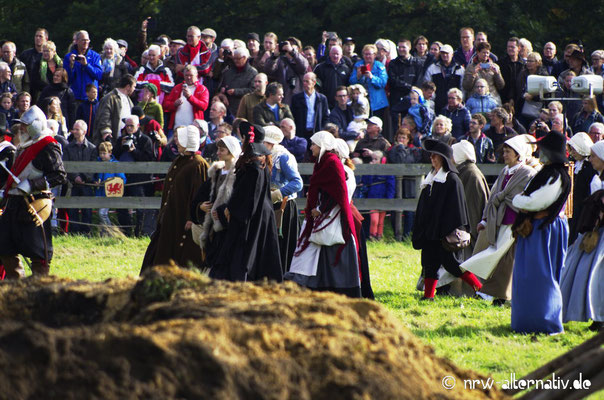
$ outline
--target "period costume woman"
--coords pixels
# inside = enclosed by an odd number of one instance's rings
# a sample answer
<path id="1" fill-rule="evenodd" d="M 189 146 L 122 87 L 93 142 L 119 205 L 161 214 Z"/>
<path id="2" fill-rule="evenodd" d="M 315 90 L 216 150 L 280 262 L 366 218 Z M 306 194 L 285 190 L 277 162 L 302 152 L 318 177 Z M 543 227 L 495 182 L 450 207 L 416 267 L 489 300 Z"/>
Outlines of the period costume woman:
<path id="1" fill-rule="evenodd" d="M 524 164 L 526 154 L 531 151 L 523 136 L 516 136 L 503 143 L 503 157 L 505 165 L 493 186 L 493 190 L 483 211 L 481 220 L 476 229 L 479 231 L 477 243 L 473 253 L 476 257 L 463 263 L 461 267 L 471 270 L 485 278 L 481 292 L 494 297 L 493 305 L 501 305 L 512 298 L 512 275 L 514 262 L 515 246 L 511 233 L 511 227 L 516 218 L 518 210 L 512 203 L 515 196 L 523 191 L 529 181 L 537 173 L 534 169 Z M 471 266 L 477 263 L 479 268 L 485 268 L 490 271 L 482 275 Z M 498 253 L 493 257 L 488 257 L 485 250 Z"/>
<path id="2" fill-rule="evenodd" d="M 590 185 L 596 173 L 591 163 L 588 159 L 591 153 L 591 148 L 593 145 L 591 138 L 584 132 L 578 132 L 569 139 L 568 146 L 570 155 L 575 161 L 574 165 L 573 194 L 573 210 L 572 217 L 569 221 L 570 234 L 569 235 L 569 246 L 573 244 L 576 239 L 578 234 L 577 229 L 577 222 L 581 214 L 584 200 L 591 194 L 591 190 Z"/>
<path id="3" fill-rule="evenodd" d="M 240 132 L 244 137 L 243 151 L 235 167 L 236 177 L 232 193 L 225 209 L 224 214 L 228 222 L 227 233 L 215 263 L 210 271 L 210 277 L 234 281 L 252 281 L 266 278 L 280 282 L 283 278 L 279 249 L 277 228 L 270 193 L 270 181 L 271 161 L 270 152 L 264 145 L 264 131 L 262 127 L 244 122 L 240 125 Z"/>
<path id="4" fill-rule="evenodd" d="M 201 248 L 203 261 L 203 265 L 210 268 L 215 264 L 227 231 L 228 223 L 224 214 L 224 210 L 231 196 L 236 177 L 235 172 L 235 164 L 241 153 L 241 146 L 238 140 L 232 136 L 226 136 L 217 141 L 217 153 L 219 160 L 211 165 L 208 171 L 208 180 L 200 186 L 191 204 L 191 214 L 193 222 L 201 229 L 194 228 L 194 238 Z"/>
<path id="5" fill-rule="evenodd" d="M 355 297 L 361 296 L 357 245 L 358 241 L 348 193 L 346 174 L 341 161 L 335 151 L 335 138 L 329 132 L 319 131 L 311 137 L 311 151 L 317 158 L 310 181 L 305 212 L 305 219 L 291 267 L 285 278 L 314 290 L 327 290 Z M 317 233 L 326 230 L 340 237 L 336 240 L 319 242 Z"/>
<path id="6" fill-rule="evenodd" d="M 564 269 L 563 268 L 560 285 L 563 299 L 563 322 L 574 321 L 588 321 L 590 318 L 593 322 L 589 329 L 596 331 L 604 329 L 604 190 L 599 190 L 588 198 L 582 213 L 578 220 L 578 226 L 579 236 L 573 245 L 569 247 Z"/>
<path id="7" fill-rule="evenodd" d="M 542 333 L 555 334 L 563 332 L 562 319 L 562 296 L 559 284 L 561 271 L 566 257 L 568 238 L 568 225 L 563 210 L 570 191 L 570 178 L 567 172 L 566 161 L 566 136 L 556 131 L 552 131 L 537 143 L 544 166 L 531 180 L 523 192 L 514 197 L 512 205 L 520 211 L 513 225 L 512 229 L 517 239 L 512 289 L 511 329 L 520 333 Z"/>
<path id="8" fill-rule="evenodd" d="M 430 153 L 430 157 L 433 168 L 422 182 L 422 189 L 416 210 L 412 238 L 413 247 L 421 251 L 421 262 L 425 275 L 424 300 L 433 300 L 438 279 L 438 270 L 441 265 L 455 277 L 459 277 L 477 291 L 482 285 L 470 271 L 462 272 L 459 266 L 460 252 L 450 252 L 443 247 L 442 240 L 456 230 L 469 232 L 469 225 L 464 190 L 453 161 L 453 152 L 450 146 L 440 141 L 433 139 L 425 139 L 423 148 Z"/>
<path id="9" fill-rule="evenodd" d="M 207 178 L 208 164 L 201 156 L 195 153 L 199 147 L 200 139 L 198 129 L 193 126 L 176 128 L 175 136 L 179 154 L 172 163 L 165 178 L 161 206 L 157 221 L 157 226 L 151 237 L 151 240 L 145 255 L 141 272 L 153 265 L 167 264 L 171 260 L 183 267 L 201 267 L 202 261 L 198 245 L 193 240 L 191 228 L 193 223 L 189 205 L 199 187 Z"/>
<path id="10" fill-rule="evenodd" d="M 280 144 L 284 137 L 281 129 L 275 126 L 266 126 L 264 144 L 271 152 L 273 163 L 271 175 L 271 199 L 276 212 L 277 223 L 279 234 L 279 240 L 281 260 L 284 273 L 289 269 L 299 233 L 298 210 L 295 200 L 298 192 L 302 189 L 303 185 L 302 179 L 299 173 L 296 159 L 287 149 Z"/>

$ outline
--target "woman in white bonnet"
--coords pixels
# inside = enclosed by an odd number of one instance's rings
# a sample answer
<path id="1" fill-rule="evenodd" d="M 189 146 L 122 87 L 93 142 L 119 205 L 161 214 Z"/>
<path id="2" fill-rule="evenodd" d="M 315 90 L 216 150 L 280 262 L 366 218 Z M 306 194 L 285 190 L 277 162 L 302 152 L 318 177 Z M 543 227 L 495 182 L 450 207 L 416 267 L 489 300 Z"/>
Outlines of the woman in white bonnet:
<path id="1" fill-rule="evenodd" d="M 596 173 L 589 159 L 593 143 L 589 135 L 583 132 L 577 132 L 568 142 L 568 148 L 570 156 L 574 159 L 574 174 L 572 196 L 572 218 L 569 219 L 569 246 L 572 245 L 577 237 L 577 223 L 582 212 L 584 200 L 592 193 L 590 185 Z"/>
<path id="2" fill-rule="evenodd" d="M 195 240 L 199 242 L 202 251 L 205 266 L 212 267 L 218 254 L 222 239 L 226 232 L 227 225 L 223 210 L 231 195 L 236 176 L 234 166 L 241 152 L 241 146 L 238 140 L 232 136 L 226 136 L 217 141 L 217 154 L 219 161 L 213 163 L 208 171 L 208 180 L 200 186 L 191 204 L 191 214 L 194 223 L 202 228 L 198 230 L 194 230 Z"/>

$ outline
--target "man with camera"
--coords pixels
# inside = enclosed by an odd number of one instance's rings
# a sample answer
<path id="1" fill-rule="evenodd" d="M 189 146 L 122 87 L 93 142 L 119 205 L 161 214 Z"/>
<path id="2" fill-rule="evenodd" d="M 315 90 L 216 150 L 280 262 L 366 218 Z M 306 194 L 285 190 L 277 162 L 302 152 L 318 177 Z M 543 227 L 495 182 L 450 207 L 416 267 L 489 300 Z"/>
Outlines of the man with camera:
<path id="1" fill-rule="evenodd" d="M 76 33 L 76 43 L 72 51 L 65 56 L 63 61 L 63 65 L 67 72 L 69 83 L 77 101 L 82 102 L 87 99 L 86 90 L 86 86 L 91 83 L 98 87 L 98 83 L 102 78 L 103 72 L 99 54 L 89 48 L 90 42 L 88 31 L 82 30 Z"/>
<path id="2" fill-rule="evenodd" d="M 302 92 L 302 78 L 307 70 L 309 64 L 307 60 L 301 52 L 294 47 L 295 41 L 291 38 L 286 41 L 283 41 L 278 44 L 278 53 L 273 53 L 266 61 L 264 68 L 264 72 L 269 76 L 269 80 L 278 82 L 283 86 L 284 92 L 284 102 L 289 105 L 294 94 Z"/>
<path id="3" fill-rule="evenodd" d="M 129 115 L 125 120 L 125 132 L 115 143 L 113 152 L 116 159 L 121 162 L 146 162 L 153 161 L 154 154 L 152 140 L 140 130 L 140 121 L 137 115 Z M 150 235 L 154 228 L 152 218 L 153 210 L 136 210 L 136 220 L 134 232 L 132 229 L 133 221 L 129 209 L 118 209 L 118 220 L 125 234 L 129 236 L 133 235 L 138 236 L 142 234 Z M 126 177 L 128 184 L 133 186 L 126 186 L 124 190 L 124 196 L 143 197 L 152 195 L 153 185 L 150 183 L 139 184 L 151 180 L 151 174 L 127 174 Z"/>

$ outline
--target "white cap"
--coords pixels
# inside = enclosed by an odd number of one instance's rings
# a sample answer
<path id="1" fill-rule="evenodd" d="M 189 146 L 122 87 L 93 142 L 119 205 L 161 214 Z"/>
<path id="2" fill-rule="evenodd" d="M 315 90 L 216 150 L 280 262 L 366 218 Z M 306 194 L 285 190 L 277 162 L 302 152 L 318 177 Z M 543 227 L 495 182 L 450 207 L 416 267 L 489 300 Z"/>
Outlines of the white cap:
<path id="1" fill-rule="evenodd" d="M 380 129 L 381 130 L 383 126 L 383 122 L 382 121 L 379 117 L 375 116 L 371 117 L 372 118 L 367 119 L 367 122 L 377 125 Z"/>
<path id="2" fill-rule="evenodd" d="M 324 131 L 319 131 L 314 134 L 310 139 L 312 143 L 313 143 L 321 148 L 320 153 L 318 158 L 319 162 L 326 151 L 330 151 L 335 149 L 336 145 L 335 138 L 330 132 Z"/>
<path id="3" fill-rule="evenodd" d="M 599 158 L 600 159 L 604 161 L 604 141 L 597 141 L 591 148 L 591 154 L 593 154 Z"/>
<path id="4" fill-rule="evenodd" d="M 451 53 L 453 53 L 453 49 L 451 45 L 447 44 L 444 45 L 440 47 L 440 52 Z"/>
<path id="5" fill-rule="evenodd" d="M 179 127 L 177 130 L 177 135 L 178 141 L 181 146 L 185 148 L 185 151 L 190 151 L 195 152 L 199 150 L 200 142 L 200 137 L 199 130 L 194 125 L 190 125 L 186 127 Z"/>
<path id="6" fill-rule="evenodd" d="M 451 146 L 453 151 L 453 159 L 455 164 L 459 165 L 469 160 L 476 163 L 476 152 L 474 146 L 469 141 L 465 140 L 461 140 L 460 142 L 456 143 Z"/>
<path id="7" fill-rule="evenodd" d="M 236 137 L 230 136 L 225 136 L 217 141 L 221 142 L 220 141 L 224 143 L 229 151 L 234 157 L 236 160 L 240 155 L 242 150 L 241 149 L 241 145 L 239 141 Z"/>
<path id="8" fill-rule="evenodd" d="M 202 119 L 195 119 L 194 122 L 196 122 L 202 131 L 201 134 L 201 136 L 207 136 L 209 130 L 207 121 L 206 121 Z"/>
<path id="9" fill-rule="evenodd" d="M 530 153 L 530 148 L 525 138 L 521 135 L 517 135 L 503 142 L 517 152 L 515 153 L 519 154 L 519 160 L 524 161 Z"/>
<path id="10" fill-rule="evenodd" d="M 273 144 L 279 144 L 284 139 L 284 135 L 280 128 L 276 126 L 270 125 L 264 127 L 265 134 L 264 141 Z"/>
<path id="11" fill-rule="evenodd" d="M 591 154 L 591 149 L 594 144 L 588 134 L 584 132 L 578 132 L 569 139 L 568 144 L 578 153 L 582 156 L 587 157 Z"/>
<path id="12" fill-rule="evenodd" d="M 336 138 L 335 141 L 335 150 L 337 154 L 338 154 L 340 158 L 345 159 L 349 158 L 350 150 L 349 146 L 348 145 L 344 140 L 340 138 Z"/>

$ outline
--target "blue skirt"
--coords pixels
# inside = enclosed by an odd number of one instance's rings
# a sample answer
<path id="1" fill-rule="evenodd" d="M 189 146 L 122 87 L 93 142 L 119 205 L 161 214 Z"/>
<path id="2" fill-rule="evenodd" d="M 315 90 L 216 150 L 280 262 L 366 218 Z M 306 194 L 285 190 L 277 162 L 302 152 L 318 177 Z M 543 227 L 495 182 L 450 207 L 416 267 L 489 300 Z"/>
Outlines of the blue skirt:
<path id="1" fill-rule="evenodd" d="M 563 332 L 562 319 L 562 296 L 559 284 L 560 278 L 566 255 L 569 231 L 566 218 L 557 217 L 550 225 L 543 229 L 541 227 L 543 220 L 534 220 L 532 233 L 527 238 L 519 237 L 517 241 L 512 287 L 511 314 L 511 329 L 520 333 L 543 333 L 554 334 Z"/>
<path id="2" fill-rule="evenodd" d="M 590 253 L 586 253 L 579 248 L 584 236 L 583 234 L 579 235 L 575 242 L 569 249 L 560 283 L 563 299 L 563 321 L 586 321 L 590 320 L 604 322 L 604 228 L 599 228 L 599 243 Z"/>

